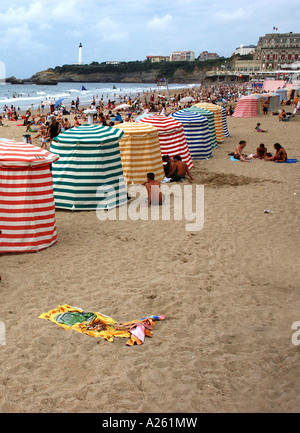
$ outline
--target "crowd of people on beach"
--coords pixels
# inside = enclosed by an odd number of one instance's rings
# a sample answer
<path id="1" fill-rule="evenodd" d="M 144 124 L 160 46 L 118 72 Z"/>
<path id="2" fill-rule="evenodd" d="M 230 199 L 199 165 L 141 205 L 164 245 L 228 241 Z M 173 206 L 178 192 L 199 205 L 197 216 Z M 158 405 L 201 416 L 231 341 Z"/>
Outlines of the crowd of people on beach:
<path id="1" fill-rule="evenodd" d="M 40 105 L 35 114 L 28 108 L 24 116 L 19 117 L 18 113 L 19 109 L 13 106 L 9 107 L 5 105 L 3 111 L 3 115 L 0 119 L 0 127 L 4 119 L 14 121 L 23 120 L 22 125 L 26 127 L 26 133 L 33 133 L 33 140 L 39 140 L 41 148 L 49 148 L 51 141 L 60 133 L 81 125 L 88 120 L 84 109 L 94 110 L 93 123 L 105 126 L 113 126 L 119 123 L 135 121 L 136 116 L 143 114 L 162 114 L 168 116 L 177 111 L 199 102 L 207 102 L 225 107 L 228 116 L 233 114 L 235 105 L 242 96 L 249 94 L 249 87 L 246 83 L 241 85 L 225 84 L 210 85 L 185 89 L 171 96 L 163 92 L 147 91 L 137 95 L 133 98 L 129 95 L 124 95 L 116 106 L 116 100 L 108 100 L 104 102 L 103 96 L 97 101 L 95 95 L 87 108 L 81 107 L 79 97 L 71 102 L 69 110 L 61 103 L 54 107 L 49 106 L 49 111 L 45 112 L 45 104 Z M 287 154 L 284 148 L 278 143 L 274 144 L 275 154 L 269 153 L 263 143 L 258 147 L 255 154 L 244 155 L 245 141 L 241 140 L 231 155 L 242 162 L 249 162 L 253 159 L 263 159 L 267 161 L 283 161 L 287 159 Z M 165 172 L 165 181 L 180 181 L 187 176 L 192 180 L 194 180 L 186 165 L 181 159 L 180 155 L 172 157 L 168 155 L 163 157 Z M 281 105 L 295 105 L 293 115 L 300 111 L 300 102 L 297 95 L 293 100 L 281 101 Z M 289 119 L 283 108 L 278 115 L 279 122 Z M 263 106 L 263 115 L 268 113 L 270 102 L 267 98 Z M 261 128 L 261 124 L 257 123 L 255 130 L 260 133 L 264 133 L 268 131 Z M 72 115 L 73 121 L 69 121 L 68 115 Z M 260 90 L 254 89 L 250 92 L 256 92 Z"/>

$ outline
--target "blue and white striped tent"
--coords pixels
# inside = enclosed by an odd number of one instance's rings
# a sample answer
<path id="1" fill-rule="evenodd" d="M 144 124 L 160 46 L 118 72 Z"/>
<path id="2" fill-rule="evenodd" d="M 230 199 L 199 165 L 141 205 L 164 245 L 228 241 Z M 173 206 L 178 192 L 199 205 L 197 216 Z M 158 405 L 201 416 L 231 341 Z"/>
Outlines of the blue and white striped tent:
<path id="1" fill-rule="evenodd" d="M 230 136 L 228 128 L 227 121 L 226 109 L 224 107 L 220 107 L 222 108 L 222 120 L 224 136 L 227 137 L 229 137 Z"/>
<path id="2" fill-rule="evenodd" d="M 200 114 L 190 111 L 180 110 L 172 114 L 172 115 L 176 120 L 182 123 L 187 143 L 192 159 L 196 160 L 207 159 L 212 156 L 212 151 L 211 138 L 208 123 L 208 119 Z"/>
<path id="3" fill-rule="evenodd" d="M 215 126 L 214 113 L 210 111 L 200 107 L 193 106 L 191 107 L 183 109 L 187 111 L 192 111 L 201 115 L 202 116 L 206 117 L 208 120 L 208 125 L 210 133 L 212 150 L 218 147 L 218 145 L 216 135 L 216 130 Z"/>
<path id="4" fill-rule="evenodd" d="M 55 137 L 50 146 L 51 152 L 60 156 L 59 160 L 52 164 L 52 172 L 55 207 L 64 209 L 77 210 L 111 209 L 127 202 L 127 195 L 122 166 L 119 145 L 119 140 L 124 134 L 122 130 L 106 126 L 92 125 L 87 124 L 67 130 Z"/>

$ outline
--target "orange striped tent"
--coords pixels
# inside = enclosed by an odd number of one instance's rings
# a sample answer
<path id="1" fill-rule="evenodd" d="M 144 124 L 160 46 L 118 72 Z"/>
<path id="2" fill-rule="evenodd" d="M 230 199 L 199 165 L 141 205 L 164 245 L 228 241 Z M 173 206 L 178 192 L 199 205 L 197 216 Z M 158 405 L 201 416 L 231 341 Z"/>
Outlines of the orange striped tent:
<path id="1" fill-rule="evenodd" d="M 157 181 L 162 181 L 164 177 L 164 174 L 162 158 L 157 128 L 147 123 L 137 122 L 127 122 L 123 123 L 117 124 L 113 128 L 118 128 L 125 132 L 119 142 L 123 171 L 124 177 L 128 183 L 140 184 L 146 181 L 146 174 L 149 172 L 153 172 Z"/>
<path id="2" fill-rule="evenodd" d="M 168 155 L 172 157 L 176 155 L 180 155 L 183 161 L 187 164 L 189 169 L 193 168 L 194 165 L 190 154 L 185 135 L 184 130 L 182 123 L 176 120 L 172 117 L 161 115 L 149 115 L 151 116 L 143 117 L 137 121 L 147 123 L 152 125 L 158 129 L 158 133 L 161 151 L 162 155 Z"/>
<path id="3" fill-rule="evenodd" d="M 45 150 L 27 143 L 11 141 L 0 141 L 0 231 L 0 253 L 34 252 L 50 246 L 57 241 L 56 224 L 52 177 L 50 169 L 50 165 L 60 157 Z"/>
<path id="4" fill-rule="evenodd" d="M 215 104 L 209 103 L 199 103 L 194 105 L 191 107 L 198 107 L 203 108 L 214 113 L 215 126 L 217 142 L 219 143 L 223 141 L 224 141 L 225 136 L 224 135 L 223 125 L 222 112 L 222 108 L 219 106 Z"/>

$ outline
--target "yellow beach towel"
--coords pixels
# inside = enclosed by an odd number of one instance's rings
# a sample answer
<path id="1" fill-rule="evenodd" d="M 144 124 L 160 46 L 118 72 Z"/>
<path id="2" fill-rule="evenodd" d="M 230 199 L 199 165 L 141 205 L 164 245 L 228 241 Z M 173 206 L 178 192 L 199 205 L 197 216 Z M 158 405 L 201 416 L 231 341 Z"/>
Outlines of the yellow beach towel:
<path id="1" fill-rule="evenodd" d="M 40 315 L 39 318 L 52 321 L 53 322 L 66 330 L 72 329 L 78 332 L 94 337 L 101 337 L 109 341 L 113 341 L 114 337 L 122 337 L 129 338 L 127 345 L 142 344 L 144 340 L 144 335 L 151 337 L 152 335 L 152 330 L 157 321 L 166 319 L 164 316 L 148 316 L 139 320 L 135 320 L 128 322 L 119 323 L 112 318 L 97 312 L 84 312 L 81 308 L 73 307 L 65 304 Z"/>

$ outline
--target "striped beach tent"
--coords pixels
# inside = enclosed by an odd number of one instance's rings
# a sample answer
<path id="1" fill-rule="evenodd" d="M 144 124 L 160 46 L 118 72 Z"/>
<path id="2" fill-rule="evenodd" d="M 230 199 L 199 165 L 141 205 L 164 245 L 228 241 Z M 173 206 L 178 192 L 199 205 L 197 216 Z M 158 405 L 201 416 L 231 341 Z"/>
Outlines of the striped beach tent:
<path id="1" fill-rule="evenodd" d="M 279 95 L 279 99 L 280 103 L 282 101 L 287 101 L 288 99 L 288 89 L 284 88 L 283 90 L 282 88 L 277 90 L 276 89 L 276 93 Z M 280 104 L 281 103 L 277 104 L 280 105 Z"/>
<path id="2" fill-rule="evenodd" d="M 124 132 L 108 126 L 87 124 L 67 130 L 55 137 L 50 146 L 50 151 L 59 155 L 60 159 L 52 165 L 54 196 L 56 208 L 75 210 L 111 209 L 127 202 L 126 186 L 124 180 L 119 145 L 119 140 Z"/>
<path id="3" fill-rule="evenodd" d="M 215 124 L 217 141 L 218 143 L 224 141 L 224 133 L 223 129 L 222 112 L 221 107 L 215 104 L 209 103 L 199 103 L 194 105 L 194 106 L 203 108 L 214 113 Z"/>
<path id="4" fill-rule="evenodd" d="M 120 148 L 122 164 L 125 179 L 128 184 L 132 183 L 136 184 L 140 184 L 146 181 L 146 174 L 149 172 L 154 172 L 156 181 L 162 181 L 164 177 L 163 163 L 158 134 L 158 129 L 150 124 L 141 122 L 126 122 L 124 123 L 116 124 L 114 128 L 123 132 L 124 134 L 120 142 Z"/>
<path id="5" fill-rule="evenodd" d="M 235 117 L 257 117 L 259 114 L 259 105 L 260 101 L 258 97 L 250 95 L 248 96 L 242 96 L 238 101 L 236 107 L 232 116 Z"/>
<path id="6" fill-rule="evenodd" d="M 185 109 L 183 110 L 191 111 L 195 112 L 207 118 L 208 122 L 208 125 L 211 139 L 211 143 L 212 149 L 214 149 L 218 147 L 216 135 L 216 130 L 215 126 L 214 113 L 210 111 L 200 107 L 193 106 Z"/>
<path id="7" fill-rule="evenodd" d="M 189 150 L 192 158 L 196 160 L 207 159 L 212 156 L 212 150 L 210 133 L 208 125 L 208 119 L 205 117 L 195 112 L 191 111 L 187 111 L 184 109 L 176 112 L 172 114 L 175 119 L 183 124 L 185 134 Z"/>
<path id="8" fill-rule="evenodd" d="M 187 165 L 190 170 L 194 165 L 189 151 L 182 123 L 169 116 L 159 115 L 149 115 L 151 116 L 144 117 L 139 120 L 141 122 L 147 123 L 152 125 L 158 129 L 158 134 L 161 151 L 161 155 L 168 155 L 172 157 L 176 155 L 181 155 L 182 159 Z"/>
<path id="9" fill-rule="evenodd" d="M 230 135 L 228 128 L 227 119 L 227 113 L 225 108 L 223 107 L 221 107 L 222 111 L 222 117 L 223 129 L 224 135 L 225 137 L 229 137 Z"/>
<path id="10" fill-rule="evenodd" d="M 60 157 L 28 143 L 9 141 L 0 141 L 0 231 L 0 253 L 34 252 L 49 247 L 57 241 L 55 210 L 53 194 L 53 186 L 50 165 Z"/>

